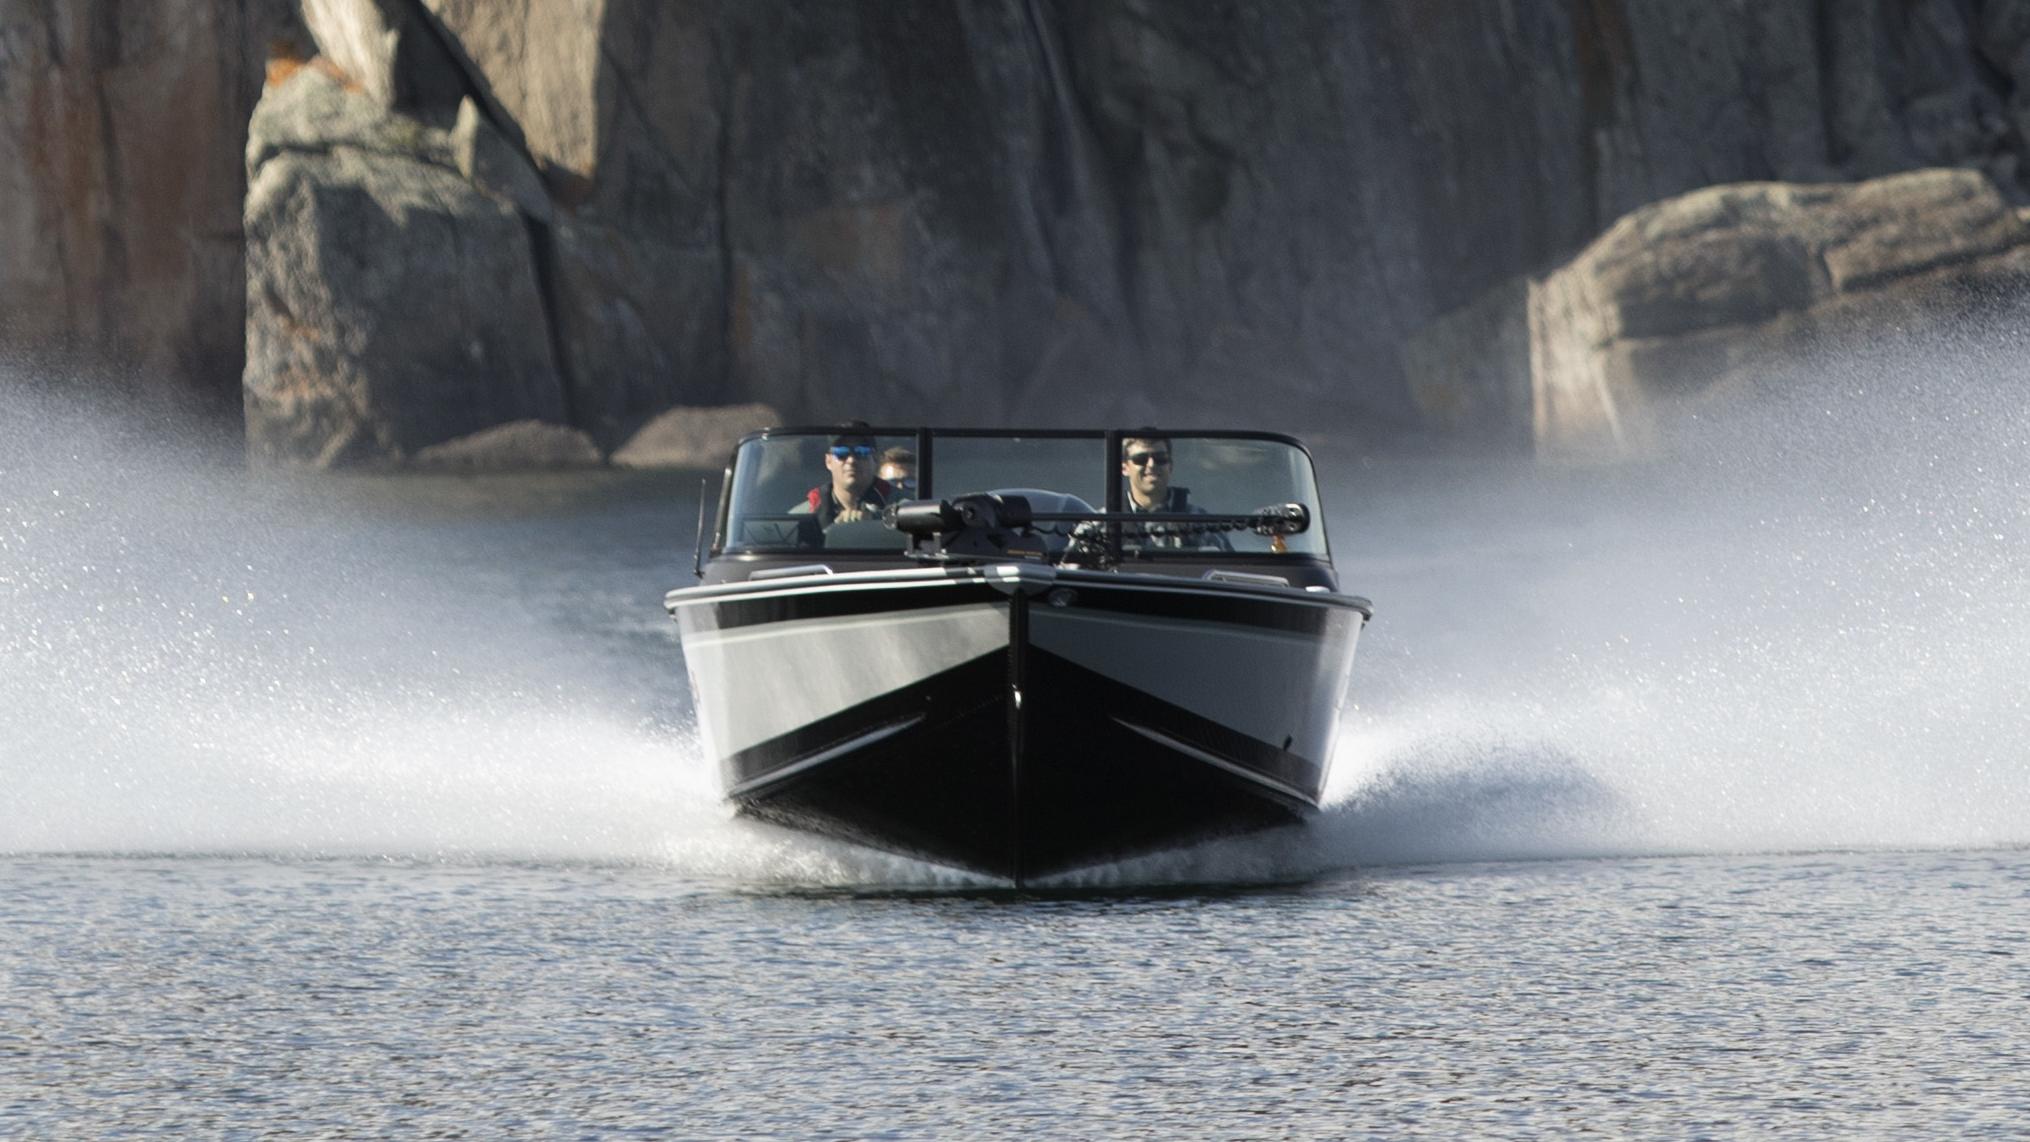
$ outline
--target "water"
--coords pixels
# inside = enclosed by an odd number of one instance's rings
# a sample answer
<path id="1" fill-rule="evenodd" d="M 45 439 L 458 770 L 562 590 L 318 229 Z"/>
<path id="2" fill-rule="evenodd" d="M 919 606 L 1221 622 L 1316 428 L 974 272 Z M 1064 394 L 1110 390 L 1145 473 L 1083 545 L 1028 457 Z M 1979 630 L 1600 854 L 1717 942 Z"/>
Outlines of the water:
<path id="1" fill-rule="evenodd" d="M 760 891 L 643 866 L 48 857 L 0 862 L 7 983 L 0 1005 L 0 1133 L 616 1135 L 853 1137 L 1535 1135 L 1799 1137 L 2018 1134 L 2030 1110 L 2022 1020 L 2028 863 L 2017 853 L 1900 853 L 1521 862 L 1383 870 L 1294 888 L 1050 898 Z"/>
<path id="2" fill-rule="evenodd" d="M 693 478 L 612 473 L 491 480 L 257 477 L 161 424 L 0 383 L 0 1029 L 0 1135 L 528 1132 L 694 1136 L 1621 1134 L 1975 1134 L 2020 1129 L 2030 796 L 2024 774 L 2030 646 L 2030 439 L 2015 382 L 2030 353 L 2004 330 L 1952 345 L 1887 343 L 1801 366 L 1750 419 L 1716 425 L 1667 461 L 1612 471 L 1324 455 L 1334 543 L 1348 585 L 1376 599 L 1326 816 L 1311 829 L 1087 871 L 1040 895 L 1010 896 L 932 868 L 729 821 L 694 744 L 664 589 L 685 583 L 697 493 Z"/>

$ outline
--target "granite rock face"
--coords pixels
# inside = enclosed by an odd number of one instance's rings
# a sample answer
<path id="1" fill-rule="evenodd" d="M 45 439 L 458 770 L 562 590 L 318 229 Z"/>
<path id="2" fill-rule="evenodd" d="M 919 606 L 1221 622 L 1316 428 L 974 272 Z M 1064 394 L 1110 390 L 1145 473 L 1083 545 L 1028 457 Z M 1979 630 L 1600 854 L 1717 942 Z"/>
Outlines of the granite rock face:
<path id="1" fill-rule="evenodd" d="M 1424 411 L 1456 434 L 1533 444 L 1545 454 L 1570 457 L 1619 456 L 1652 448 L 1670 418 L 1753 386 L 1759 375 L 1816 344 L 1881 326 L 1947 325 L 1997 298 L 2030 291 L 2030 218 L 2005 200 L 1987 176 L 1968 170 L 1928 170 L 1846 185 L 1739 184 L 1701 190 L 1634 211 L 1561 267 L 1540 276 L 1511 280 L 1414 336 L 1405 356 L 1415 364 Z"/>
<path id="2" fill-rule="evenodd" d="M 555 287 L 575 405 L 619 429 L 659 402 L 755 397 L 805 416 L 973 416 L 984 420 L 1311 419 L 1321 415 L 1418 420 L 1401 349 L 1412 332 L 1499 281 L 1564 257 L 1629 209 L 1703 185 L 1743 179 L 1827 180 L 1939 164 L 1986 165 L 2008 175 L 2023 143 L 2006 129 L 2007 88 L 1981 60 L 2024 38 L 1949 1 L 1734 9 L 1646 2 L 1557 5 L 1047 3 L 603 3 L 521 0 L 509 18 L 477 0 L 427 0 L 571 213 L 559 230 Z"/>
<path id="3" fill-rule="evenodd" d="M 528 227 L 512 203 L 485 193 L 459 174 L 451 135 L 381 106 L 320 67 L 306 67 L 271 89 L 256 113 L 248 146 L 249 190 L 246 202 L 248 320 L 245 410 L 250 454 L 259 461 L 316 466 L 395 461 L 421 449 L 498 424 L 524 420 L 565 422 L 564 392 L 553 358 Z"/>
<path id="4" fill-rule="evenodd" d="M 450 165 L 351 148 L 358 164 L 417 162 L 446 172 L 519 226 L 541 308 L 527 358 L 474 414 L 527 419 L 522 375 L 555 375 L 563 419 L 611 450 L 668 408 L 764 399 L 794 419 L 1309 424 L 1336 419 L 1392 428 L 1440 423 L 1412 335 L 1503 282 L 1551 271 L 1633 210 L 1717 183 L 1843 183 L 1932 166 L 1983 171 L 2010 202 L 2022 199 L 2030 136 L 2030 0 L 1792 0 L 1730 5 L 1654 0 L 1442 5 L 1424 0 L 977 0 L 298 0 L 164 0 L 159 5 L 0 0 L 0 213 L 0 308 L 18 325 L 0 338 L 142 345 L 179 384 L 221 384 L 233 374 L 198 367 L 239 344 L 242 262 L 194 250 L 237 250 L 239 118 L 204 82 L 249 102 L 268 28 L 301 21 L 362 103 L 441 134 Z M 158 22 L 164 38 L 202 27 L 144 99 L 125 94 L 128 29 Z M 453 427 L 447 420 L 405 428 L 406 405 L 353 445 L 287 448 L 290 457 L 367 457 Z M 178 209 L 152 212 L 116 193 L 106 169 L 168 171 Z M 292 387 L 254 353 L 244 373 L 249 394 Z M 175 139 L 174 155 L 105 159 L 142 138 Z M 146 290 L 136 250 L 175 250 Z M 446 343 L 463 337 L 455 305 L 437 315 Z M 372 401 L 408 386 L 355 379 Z M 58 145 L 46 124 L 76 122 Z"/>
<path id="5" fill-rule="evenodd" d="M 236 406 L 245 332 L 241 204 L 246 192 L 241 156 L 247 120 L 260 92 L 270 42 L 305 39 L 295 0 L 151 0 L 147 3 L 83 2 L 79 0 L 0 0 L 0 351 L 75 362 L 91 374 L 193 398 L 203 407 Z"/>
<path id="6" fill-rule="evenodd" d="M 557 333 L 556 350 L 574 420 L 611 450 L 650 418 L 678 405 L 709 405 L 737 399 L 742 391 L 728 371 L 728 259 L 721 207 L 730 191 L 721 180 L 727 51 L 719 5 L 657 0 L 425 0 L 425 6 L 496 122 L 532 164 L 557 208 L 553 224 L 542 229 L 540 254 Z"/>

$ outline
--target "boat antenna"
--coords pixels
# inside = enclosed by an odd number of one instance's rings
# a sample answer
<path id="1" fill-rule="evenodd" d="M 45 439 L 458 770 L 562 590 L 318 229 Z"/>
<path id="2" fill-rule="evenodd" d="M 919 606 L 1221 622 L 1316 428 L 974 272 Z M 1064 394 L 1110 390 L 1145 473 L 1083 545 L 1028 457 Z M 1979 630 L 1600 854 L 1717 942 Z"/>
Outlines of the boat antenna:
<path id="1" fill-rule="evenodd" d="M 694 574 L 700 581 L 703 577 L 703 565 L 705 541 L 706 513 L 706 497 L 708 489 L 709 477 L 700 477 L 700 484 L 698 517 L 694 542 Z"/>

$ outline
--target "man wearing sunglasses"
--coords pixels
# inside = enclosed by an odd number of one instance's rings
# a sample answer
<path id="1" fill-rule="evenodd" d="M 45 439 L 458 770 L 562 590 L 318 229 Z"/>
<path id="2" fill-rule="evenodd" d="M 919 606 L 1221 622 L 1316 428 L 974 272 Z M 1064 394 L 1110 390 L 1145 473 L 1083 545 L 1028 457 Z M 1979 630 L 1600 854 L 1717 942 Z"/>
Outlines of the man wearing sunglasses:
<path id="1" fill-rule="evenodd" d="M 830 436 L 824 462 L 830 475 L 829 482 L 810 489 L 804 501 L 791 509 L 792 514 L 812 514 L 818 529 L 826 529 L 837 523 L 848 523 L 879 518 L 894 493 L 890 484 L 877 478 L 876 443 L 871 435 L 847 430 Z"/>
<path id="2" fill-rule="evenodd" d="M 881 453 L 878 477 L 880 481 L 889 485 L 897 494 L 908 499 L 914 492 L 915 483 L 916 453 L 908 447 L 898 445 L 889 448 Z"/>
<path id="3" fill-rule="evenodd" d="M 1122 473 L 1126 480 L 1128 493 L 1126 508 L 1129 512 L 1209 514 L 1203 508 L 1189 503 L 1189 489 L 1171 484 L 1173 458 L 1171 441 L 1160 436 L 1129 436 L 1122 440 Z M 1231 544 L 1223 534 L 1192 531 L 1189 525 L 1167 525 L 1153 523 L 1137 530 L 1142 534 L 1125 536 L 1145 547 L 1176 549 L 1205 549 L 1232 551 Z"/>

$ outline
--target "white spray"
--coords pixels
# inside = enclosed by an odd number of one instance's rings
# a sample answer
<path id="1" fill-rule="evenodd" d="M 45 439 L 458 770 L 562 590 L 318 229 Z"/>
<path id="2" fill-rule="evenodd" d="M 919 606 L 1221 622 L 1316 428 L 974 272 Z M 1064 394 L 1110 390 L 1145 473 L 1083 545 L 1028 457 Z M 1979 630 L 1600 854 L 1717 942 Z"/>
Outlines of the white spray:
<path id="1" fill-rule="evenodd" d="M 1305 832 L 1210 845 L 1067 878 L 1073 885 L 1277 879 L 1377 863 L 1575 855 L 2020 844 L 2030 840 L 2030 498 L 2030 438 L 2018 382 L 2030 360 L 2022 340 L 1992 330 L 1961 343 L 1885 343 L 1798 365 L 1756 408 L 1681 437 L 1671 459 L 1618 469 L 1560 470 L 1520 462 L 1322 459 L 1342 580 L 1375 600 L 1325 818 Z M 582 551 L 515 550 L 566 534 L 401 503 L 426 483 L 249 474 L 162 428 L 54 398 L 15 379 L 0 395 L 0 834 L 2 852 L 228 852 L 644 861 L 735 884 L 968 883 L 918 865 L 729 822 L 684 723 L 676 645 L 654 598 L 681 578 L 682 506 L 602 533 L 598 521 L 568 531 Z M 500 484 L 479 503 L 522 494 Z"/>

